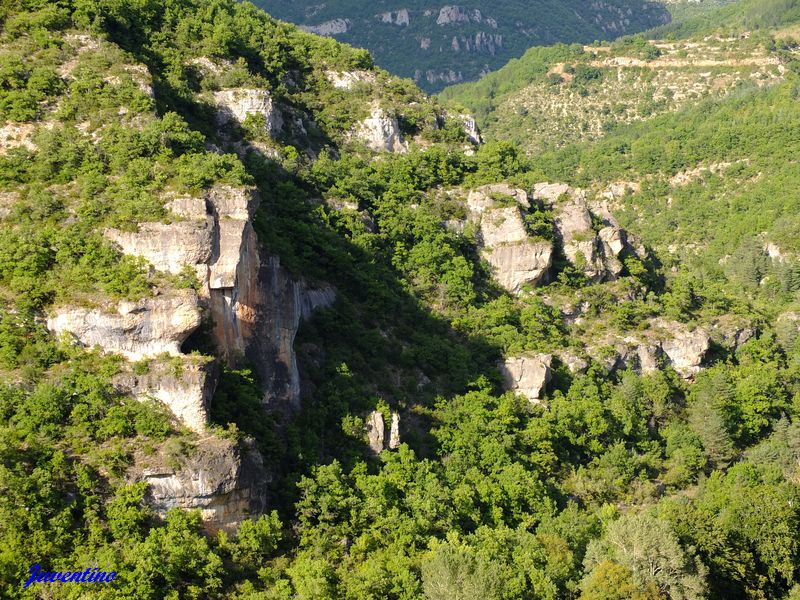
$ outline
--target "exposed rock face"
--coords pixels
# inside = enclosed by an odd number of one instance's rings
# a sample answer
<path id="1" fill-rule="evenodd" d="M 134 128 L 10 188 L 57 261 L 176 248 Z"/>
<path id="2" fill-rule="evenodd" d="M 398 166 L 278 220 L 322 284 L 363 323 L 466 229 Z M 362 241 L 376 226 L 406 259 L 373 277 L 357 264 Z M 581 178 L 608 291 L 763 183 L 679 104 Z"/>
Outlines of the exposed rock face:
<path id="1" fill-rule="evenodd" d="M 351 23 L 349 19 L 343 19 L 339 18 L 311 26 L 300 26 L 300 29 L 310 33 L 314 33 L 318 35 L 328 36 L 346 33 L 349 29 Z"/>
<path id="2" fill-rule="evenodd" d="M 495 278 L 501 286 L 513 293 L 519 293 L 525 285 L 536 285 L 544 280 L 552 263 L 552 246 L 549 242 L 532 239 L 528 236 L 523 219 L 523 212 L 528 206 L 528 197 L 524 190 L 516 189 L 504 184 L 483 187 L 470 193 L 467 200 L 467 205 L 473 216 L 480 223 L 479 242 L 482 249 L 482 256 L 490 263 Z M 500 195 L 512 198 L 516 205 L 498 207 L 494 196 Z"/>
<path id="3" fill-rule="evenodd" d="M 210 259 L 212 247 L 211 234 L 213 230 L 213 217 L 206 213 L 205 203 L 202 198 L 188 198 L 177 201 L 181 203 L 197 202 L 196 210 L 188 220 L 168 224 L 158 223 L 142 223 L 137 232 L 130 232 L 108 229 L 103 233 L 106 237 L 117 244 L 123 253 L 144 258 L 157 270 L 178 274 L 188 265 L 206 264 Z"/>
<path id="4" fill-rule="evenodd" d="M 399 428 L 400 422 L 400 418 L 399 413 L 392 413 L 392 416 L 390 430 L 390 436 L 388 445 L 389 449 L 393 450 L 399 448 L 401 442 L 400 437 L 400 432 Z"/>
<path id="5" fill-rule="evenodd" d="M 435 85 L 440 83 L 451 84 L 463 82 L 465 78 L 462 72 L 451 69 L 441 70 L 433 70 L 431 69 L 424 71 L 417 69 L 414 74 L 414 78 L 415 82 L 426 81 L 430 84 Z"/>
<path id="6" fill-rule="evenodd" d="M 32 138 L 37 125 L 33 123 L 22 123 L 6 122 L 0 126 L 0 156 L 4 156 L 11 150 L 18 148 L 23 148 L 30 151 L 37 150 Z"/>
<path id="7" fill-rule="evenodd" d="M 259 89 L 237 88 L 222 90 L 214 93 L 214 99 L 219 109 L 217 116 L 219 126 L 229 125 L 232 121 L 243 123 L 248 116 L 263 116 L 265 121 L 265 127 L 270 135 L 276 135 L 281 132 L 283 125 L 283 118 L 275 106 L 268 91 Z"/>
<path id="8" fill-rule="evenodd" d="M 300 393 L 300 379 L 293 345 L 301 320 L 309 318 L 315 308 L 331 305 L 336 297 L 332 288 L 313 289 L 302 280 L 296 280 L 281 266 L 278 258 L 266 255 L 260 247 L 252 223 L 252 217 L 258 205 L 258 197 L 250 190 L 224 189 L 211 194 L 210 200 L 219 226 L 213 243 L 214 251 L 209 268 L 209 305 L 213 323 L 212 336 L 222 357 L 230 364 L 236 365 L 244 359 L 253 365 L 264 387 L 265 404 L 298 408 Z"/>
<path id="9" fill-rule="evenodd" d="M 437 25 L 442 26 L 457 23 L 480 23 L 484 21 L 481 11 L 477 9 L 469 10 L 464 7 L 455 5 L 449 5 L 441 8 L 436 21 Z"/>
<path id="10" fill-rule="evenodd" d="M 167 404 L 179 420 L 197 433 L 205 431 L 208 406 L 217 380 L 215 362 L 206 364 L 180 354 L 180 345 L 201 323 L 199 304 L 203 304 L 213 320 L 212 336 L 223 359 L 234 365 L 245 358 L 253 364 L 265 385 L 265 402 L 276 398 L 294 407 L 299 399 L 299 382 L 293 344 L 300 318 L 307 317 L 316 305 L 333 302 L 333 290 L 308 290 L 306 284 L 292 280 L 276 260 L 262 254 L 251 220 L 259 202 L 254 189 L 221 186 L 206 191 L 201 198 L 175 197 L 168 206 L 182 220 L 172 224 L 144 224 L 137 233 L 107 232 L 125 251 L 144 257 L 161 270 L 177 272 L 188 266 L 195 269 L 201 284 L 200 297 L 191 289 L 120 304 L 116 315 L 83 308 L 61 309 L 47 324 L 56 332 L 71 331 L 83 344 L 99 346 L 137 361 L 164 352 L 181 357 L 182 367 L 174 372 L 174 362 L 153 362 L 148 373 L 139 375 L 127 369 L 115 380 L 118 390 L 140 397 L 150 396 Z M 130 473 L 132 480 L 149 482 L 149 503 L 161 514 L 173 507 L 199 508 L 209 528 L 234 529 L 243 519 L 260 514 L 265 509 L 267 477 L 259 453 L 252 447 L 237 448 L 232 442 L 208 436 L 192 454 L 178 453 L 178 466 L 163 457 L 141 459 Z"/>
<path id="11" fill-rule="evenodd" d="M 615 278 L 622 270 L 622 265 L 616 257 L 624 248 L 624 245 L 616 255 L 612 250 L 612 245 L 619 247 L 618 238 L 621 234 L 606 230 L 605 235 L 609 243 L 603 243 L 602 238 L 594 231 L 591 215 L 584 199 L 578 196 L 572 198 L 566 202 L 557 204 L 555 222 L 556 231 L 563 247 L 564 254 L 571 263 L 583 271 L 586 276 L 595 281 Z"/>
<path id="12" fill-rule="evenodd" d="M 690 331 L 684 326 L 674 327 L 679 324 L 666 324 L 672 328 L 672 337 L 661 342 L 661 347 L 675 370 L 685 379 L 691 379 L 700 372 L 702 362 L 710 346 L 710 336 L 705 330 L 701 329 Z"/>
<path id="13" fill-rule="evenodd" d="M 368 71 L 347 71 L 343 72 L 331 71 L 326 71 L 326 77 L 336 89 L 344 89 L 349 90 L 362 83 L 370 85 L 376 83 L 376 78 L 375 73 Z"/>
<path id="14" fill-rule="evenodd" d="M 685 379 L 692 379 L 702 370 L 702 363 L 710 347 L 711 335 L 703 328 L 690 329 L 682 323 L 660 319 L 652 321 L 650 329 L 634 336 L 621 337 L 616 335 L 611 335 L 601 339 L 587 350 L 594 360 L 600 363 L 610 372 L 621 369 L 631 369 L 639 373 L 648 374 L 659 370 L 664 364 L 671 365 L 679 375 Z"/>
<path id="15" fill-rule="evenodd" d="M 572 190 L 567 184 L 557 183 L 539 183 L 534 186 L 533 193 L 534 197 L 544 199 L 553 202 L 558 200 L 562 195 L 567 194 Z"/>
<path id="16" fill-rule="evenodd" d="M 551 378 L 552 355 L 546 354 L 535 354 L 524 356 L 507 358 L 499 367 L 504 380 L 506 390 L 514 391 L 526 397 L 531 403 L 538 403 L 542 398 L 546 386 Z"/>
<path id="17" fill-rule="evenodd" d="M 663 358 L 663 349 L 662 345 L 654 344 L 641 344 L 636 349 L 636 356 L 639 370 L 645 374 L 653 373 L 660 368 Z"/>
<path id="18" fill-rule="evenodd" d="M 568 350 L 564 350 L 559 352 L 558 353 L 558 358 L 568 368 L 571 373 L 583 373 L 588 369 L 589 363 L 584 357 L 575 352 Z"/>
<path id="19" fill-rule="evenodd" d="M 378 454 L 384 449 L 385 425 L 384 418 L 382 412 L 377 410 L 370 413 L 367 419 L 366 426 L 369 446 L 373 453 Z"/>
<path id="20" fill-rule="evenodd" d="M 181 290 L 135 302 L 120 301 L 114 314 L 97 310 L 73 307 L 60 307 L 47 321 L 48 328 L 57 334 L 70 334 L 83 345 L 88 347 L 99 346 L 105 350 L 121 354 L 130 360 L 138 360 L 163 353 L 179 356 L 181 344 L 200 326 L 201 318 L 197 295 L 191 290 Z"/>
<path id="21" fill-rule="evenodd" d="M 598 217 L 606 226 L 596 231 L 593 216 L 586 198 L 585 192 L 571 188 L 564 184 L 549 184 L 545 183 L 534 186 L 534 196 L 546 202 L 552 209 L 555 215 L 554 223 L 557 236 L 568 261 L 583 272 L 588 278 L 597 282 L 617 279 L 625 269 L 621 259 L 627 251 L 644 258 L 644 251 L 617 223 L 606 207 Z"/>
<path id="22" fill-rule="evenodd" d="M 726 347 L 736 350 L 748 341 L 757 335 L 757 330 L 750 321 L 733 315 L 724 315 L 714 320 L 711 324 L 711 336 L 713 340 Z M 780 316 L 777 321 L 780 322 Z"/>
<path id="23" fill-rule="evenodd" d="M 410 14 L 408 10 L 404 8 L 397 11 L 388 11 L 376 16 L 381 20 L 382 23 L 393 24 L 399 26 L 408 26 L 410 23 Z"/>
<path id="24" fill-rule="evenodd" d="M 479 52 L 494 56 L 503 46 L 503 35 L 487 33 L 481 31 L 472 36 L 453 36 L 450 45 L 451 49 L 456 53 L 463 52 Z"/>
<path id="25" fill-rule="evenodd" d="M 266 505 L 266 488 L 269 478 L 260 455 L 251 443 L 245 442 L 241 448 L 229 440 L 210 437 L 201 441 L 191 453 L 182 453 L 173 460 L 166 458 L 163 451 L 154 457 L 137 457 L 136 465 L 129 471 L 128 477 L 132 482 L 145 481 L 149 484 L 147 499 L 150 505 L 162 516 L 171 508 L 200 509 L 207 527 L 212 530 L 222 529 L 230 532 L 236 529 L 241 522 L 264 512 Z"/>
<path id="26" fill-rule="evenodd" d="M 207 408 L 212 398 L 218 382 L 219 374 L 218 364 L 214 361 L 199 362 L 191 359 L 184 359 L 181 364 L 157 362 L 150 365 L 146 373 L 137 375 L 132 369 L 116 375 L 113 381 L 115 387 L 119 392 L 131 394 L 138 398 L 152 398 L 160 401 L 167 405 L 180 422 L 190 429 L 198 433 L 204 432 L 208 421 Z"/>
<path id="27" fill-rule="evenodd" d="M 294 409 L 299 408 L 300 392 L 300 378 L 293 345 L 301 320 L 308 319 L 316 309 L 332 305 L 336 297 L 335 291 L 330 287 L 314 288 L 302 279 L 296 281 L 281 264 L 278 258 L 264 256 L 256 274 L 259 300 L 254 309 L 255 319 L 240 330 L 242 336 L 234 341 L 238 344 L 242 344 L 245 350 L 244 355 L 256 369 L 265 387 L 265 404 L 287 406 Z"/>
<path id="28" fill-rule="evenodd" d="M 483 144 L 483 140 L 478 127 L 477 122 L 473 116 L 469 114 L 461 114 L 445 113 L 445 119 L 456 119 L 461 122 L 464 133 L 468 141 L 473 144 L 478 145 Z"/>
<path id="29" fill-rule="evenodd" d="M 627 245 L 626 232 L 622 229 L 618 227 L 605 227 L 598 232 L 598 236 L 602 244 L 605 253 L 615 257 L 619 256 L 625 249 Z"/>
<path id="30" fill-rule="evenodd" d="M 386 424 L 382 411 L 377 410 L 370 413 L 367 418 L 365 427 L 367 434 L 369 446 L 372 452 L 377 455 L 382 451 L 387 449 L 392 450 L 399 448 L 400 444 L 400 433 L 399 429 L 400 417 L 398 413 L 394 412 L 391 413 L 391 423 L 388 436 L 387 438 Z"/>
<path id="31" fill-rule="evenodd" d="M 552 248 L 549 243 L 527 241 L 517 244 L 507 244 L 491 249 L 491 252 L 484 255 L 492 266 L 498 283 L 503 287 L 513 293 L 520 293 L 525 285 L 537 285 L 544 280 L 552 263 Z"/>
<path id="32" fill-rule="evenodd" d="M 194 268 L 200 282 L 200 300 L 207 309 L 212 322 L 211 335 L 221 358 L 233 366 L 245 361 L 254 366 L 264 387 L 264 402 L 268 404 L 297 409 L 300 395 L 300 380 L 293 344 L 301 320 L 308 318 L 316 308 L 332 305 L 336 294 L 331 287 L 314 288 L 305 281 L 294 279 L 275 257 L 269 256 L 260 246 L 251 221 L 260 201 L 254 189 L 219 186 L 206 191 L 201 198 L 177 197 L 168 204 L 172 212 L 186 220 L 171 224 L 145 223 L 136 234 L 109 230 L 105 234 L 118 243 L 123 252 L 146 258 L 156 269 L 177 273 L 187 267 Z M 50 320 L 50 329 L 59 332 L 70 331 L 85 345 L 99 345 L 108 351 L 119 352 L 134 361 L 164 352 L 179 356 L 181 345 L 200 324 L 198 296 L 188 290 L 175 297 L 162 296 L 135 303 L 121 303 L 118 316 L 87 309 L 64 309 Z"/>
<path id="33" fill-rule="evenodd" d="M 388 114 L 380 107 L 373 105 L 370 116 L 360 123 L 355 133 L 356 137 L 371 149 L 378 152 L 386 152 L 403 153 L 407 151 L 408 147 L 401 134 L 397 118 Z"/>

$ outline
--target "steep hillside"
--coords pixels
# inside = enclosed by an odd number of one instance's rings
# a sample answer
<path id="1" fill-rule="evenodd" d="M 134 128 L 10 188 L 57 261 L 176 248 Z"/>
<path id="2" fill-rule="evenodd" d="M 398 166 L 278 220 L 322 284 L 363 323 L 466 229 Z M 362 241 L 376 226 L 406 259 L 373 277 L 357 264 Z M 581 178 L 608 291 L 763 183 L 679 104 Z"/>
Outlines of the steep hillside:
<path id="1" fill-rule="evenodd" d="M 784 43 L 779 50 L 771 40 L 746 35 L 733 37 L 706 36 L 702 38 L 677 41 L 646 41 L 640 38 L 625 39 L 608 46 L 578 46 L 531 49 L 520 59 L 472 84 L 450 87 L 441 94 L 442 99 L 468 107 L 475 115 L 488 138 L 513 141 L 530 153 L 583 140 L 597 139 L 622 125 L 645 120 L 692 105 L 705 98 L 721 98 L 741 87 L 768 87 L 783 80 L 787 63 L 794 59 Z"/>
<path id="2" fill-rule="evenodd" d="M 337 39 L 370 50 L 379 65 L 393 73 L 412 78 L 426 90 L 438 90 L 449 84 L 476 79 L 479 75 L 498 68 L 530 47 L 555 43 L 588 42 L 598 39 L 612 39 L 669 22 L 669 14 L 659 2 L 646 0 L 612 0 L 590 3 L 571 0 L 538 0 L 522 3 L 505 0 L 488 5 L 474 0 L 453 5 L 432 5 L 428 2 L 391 0 L 367 3 L 360 0 L 320 3 L 315 1 L 259 0 L 258 4 L 275 16 L 300 25 L 308 31 L 333 36 Z"/>
<path id="3" fill-rule="evenodd" d="M 646 34 L 653 39 L 668 37 L 684 38 L 702 34 L 719 33 L 723 35 L 737 35 L 743 32 L 773 29 L 797 22 L 800 18 L 800 4 L 795 0 L 705 0 L 699 3 L 681 2 L 669 6 L 674 18 L 671 23 L 657 27 Z"/>
<path id="4" fill-rule="evenodd" d="M 792 67 L 773 76 L 770 49 L 759 41 L 736 47 L 734 73 L 765 72 L 767 80 L 615 128 L 602 137 L 530 157 L 508 141 L 483 141 L 474 119 L 375 67 L 369 54 L 278 22 L 248 3 L 231 0 L 22 0 L 0 5 L 0 592 L 3 598 L 490 600 L 633 598 L 797 598 L 800 593 L 800 433 L 800 247 L 797 240 L 799 83 Z M 563 46 L 541 52 L 544 77 L 556 52 L 563 86 L 575 52 L 582 76 L 618 67 L 589 62 L 620 59 L 660 60 L 642 39 L 595 54 Z M 689 58 L 692 47 L 663 47 L 670 62 Z"/>

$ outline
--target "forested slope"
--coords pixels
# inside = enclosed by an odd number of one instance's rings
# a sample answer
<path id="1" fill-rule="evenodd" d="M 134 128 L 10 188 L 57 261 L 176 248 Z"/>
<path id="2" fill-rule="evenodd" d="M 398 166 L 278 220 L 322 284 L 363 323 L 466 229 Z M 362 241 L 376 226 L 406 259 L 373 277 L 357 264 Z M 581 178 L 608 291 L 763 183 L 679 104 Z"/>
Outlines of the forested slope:
<path id="1" fill-rule="evenodd" d="M 379 65 L 400 76 L 413 78 L 424 90 L 438 90 L 449 84 L 476 79 L 479 75 L 498 68 L 511 58 L 519 56 L 530 46 L 556 43 L 587 42 L 598 39 L 610 39 L 669 23 L 670 14 L 659 2 L 638 0 L 617 0 L 589 3 L 572 0 L 537 0 L 530 2 L 498 1 L 489 6 L 483 2 L 472 0 L 451 5 L 409 0 L 382 0 L 375 2 L 352 0 L 330 3 L 290 0 L 259 0 L 258 5 L 277 17 L 297 24 L 316 33 L 335 36 L 337 40 L 369 49 Z"/>
<path id="2" fill-rule="evenodd" d="M 234 0 L 24 1 L 0 4 L 0 229 L 0 594 L 10 598 L 500 598 L 797 598 L 800 587 L 799 386 L 800 323 L 796 225 L 797 76 L 782 57 L 780 77 L 605 132 L 602 140 L 568 145 L 531 156 L 507 140 L 482 142 L 471 118 L 374 67 L 368 53 L 305 33 Z M 107 584 L 25 583 L 33 563 L 58 572 L 97 567 L 119 574 Z M 652 46 L 643 41 L 624 42 L 646 56 Z M 760 40 L 747 49 L 762 57 Z"/>

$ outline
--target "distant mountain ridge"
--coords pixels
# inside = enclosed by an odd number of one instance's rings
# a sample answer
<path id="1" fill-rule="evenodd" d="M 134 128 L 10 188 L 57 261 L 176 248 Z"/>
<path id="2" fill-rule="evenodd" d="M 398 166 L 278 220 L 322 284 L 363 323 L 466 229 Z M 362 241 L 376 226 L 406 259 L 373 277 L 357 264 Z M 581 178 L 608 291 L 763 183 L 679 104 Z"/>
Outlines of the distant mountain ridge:
<path id="1" fill-rule="evenodd" d="M 482 74 L 499 68 L 511 58 L 521 56 L 530 46 L 566 42 L 590 42 L 597 39 L 611 39 L 669 23 L 671 15 L 662 3 L 648 0 L 596 0 L 588 3 L 575 0 L 534 0 L 528 3 L 517 0 L 500 0 L 490 3 L 473 0 L 463 0 L 456 4 L 436 4 L 419 0 L 379 0 L 367 3 L 361 0 L 347 0 L 325 3 L 314 0 L 253 0 L 256 4 L 274 16 L 297 24 L 308 31 L 369 49 L 379 65 L 396 74 L 412 78 L 427 91 L 438 91 L 447 85 L 476 79 Z"/>

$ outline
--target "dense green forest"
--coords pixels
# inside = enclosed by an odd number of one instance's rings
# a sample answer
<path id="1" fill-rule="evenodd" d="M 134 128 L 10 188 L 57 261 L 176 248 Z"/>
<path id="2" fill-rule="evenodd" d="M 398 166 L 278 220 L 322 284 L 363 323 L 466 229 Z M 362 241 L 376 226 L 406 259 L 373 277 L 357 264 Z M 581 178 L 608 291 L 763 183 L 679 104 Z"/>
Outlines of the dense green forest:
<path id="1" fill-rule="evenodd" d="M 458 599 L 600 599 L 800 598 L 800 267 L 797 256 L 799 82 L 791 67 L 774 87 L 744 86 L 731 94 L 610 131 L 604 138 L 528 155 L 509 141 L 491 140 L 477 149 L 439 101 L 374 67 L 370 54 L 276 21 L 252 5 L 231 0 L 3 0 L 0 4 L 0 114 L 6 143 L 0 162 L 0 593 L 6 598 Z M 194 273 L 167 274 L 119 251 L 102 233 L 110 227 L 133 232 L 143 222 L 172 222 L 164 198 L 198 193 L 219 185 L 257 187 L 263 200 L 254 221 L 260 242 L 298 277 L 332 283 L 338 299 L 303 325 L 295 342 L 301 370 L 311 383 L 297 413 L 266 409 L 253 371 L 225 367 L 210 409 L 212 425 L 206 438 L 184 428 L 158 402 L 139 402 L 112 384 L 127 361 L 52 335 L 45 325 L 48 310 L 65 305 L 94 309 L 199 287 Z M 646 252 L 625 254 L 618 278 L 597 282 L 559 255 L 548 283 L 512 295 L 495 282 L 463 201 L 470 190 L 503 181 L 529 191 L 542 181 L 564 181 L 596 193 L 620 180 L 639 184 L 613 200 L 621 222 L 645 243 Z M 195 452 L 212 437 L 256 444 L 270 475 L 267 512 L 231 531 L 208 532 L 200 511 L 153 511 L 145 483 L 131 483 L 128 473 L 137 456 L 165 448 L 174 461 Z M 657 320 L 700 329 L 727 319 L 741 319 L 750 335 L 733 345 L 716 338 L 693 380 L 666 363 L 646 374 L 589 357 L 576 372 L 556 357 L 543 403 L 504 390 L 498 360 L 521 352 L 579 353 L 610 331 L 623 336 L 648 335 Z M 273 136 L 252 116 L 232 131 L 221 131 L 209 98 L 222 88 L 262 88 L 300 122 Z M 372 152 L 352 134 L 377 96 L 409 143 L 408 153 Z M 120 574 L 115 582 L 95 586 L 49 583 L 22 587 L 34 563 L 62 571 L 101 565 Z M 367 447 L 365 420 L 370 411 L 403 414 L 402 444 L 376 455 Z M 580 48 L 535 49 L 507 70 L 524 79 L 546 76 L 549 62 L 569 62 Z M 559 243 L 550 207 L 532 195 L 524 220 L 530 239 Z M 329 72 L 371 73 L 349 91 L 332 85 Z M 704 171 L 680 187 L 671 178 L 696 167 L 725 161 L 725 171 Z M 201 336 L 193 341 L 195 356 L 215 353 Z M 218 72 L 200 73 L 199 58 L 226 66 Z M 644 40 L 627 40 L 623 51 L 648 52 Z M 515 199 L 497 192 L 490 200 L 507 209 Z M 780 248 L 780 259 L 764 250 L 768 241 Z"/>

